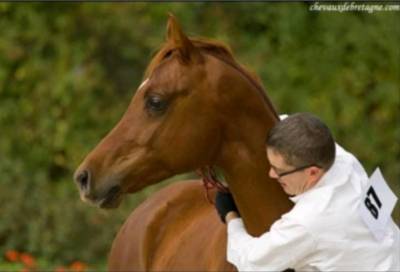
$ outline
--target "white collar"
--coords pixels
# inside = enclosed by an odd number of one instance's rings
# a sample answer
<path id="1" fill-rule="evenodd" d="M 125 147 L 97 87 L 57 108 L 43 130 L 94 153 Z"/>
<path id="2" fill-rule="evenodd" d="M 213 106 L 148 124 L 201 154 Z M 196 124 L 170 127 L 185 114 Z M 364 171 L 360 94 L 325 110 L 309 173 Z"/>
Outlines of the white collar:
<path id="1" fill-rule="evenodd" d="M 307 195 L 311 194 L 317 191 L 322 188 L 331 187 L 336 187 L 341 185 L 346 182 L 350 173 L 352 168 L 353 156 L 342 148 L 342 147 L 336 144 L 336 153 L 335 160 L 332 166 L 328 170 L 313 187 L 303 193 L 289 198 L 292 202 L 296 203 Z"/>

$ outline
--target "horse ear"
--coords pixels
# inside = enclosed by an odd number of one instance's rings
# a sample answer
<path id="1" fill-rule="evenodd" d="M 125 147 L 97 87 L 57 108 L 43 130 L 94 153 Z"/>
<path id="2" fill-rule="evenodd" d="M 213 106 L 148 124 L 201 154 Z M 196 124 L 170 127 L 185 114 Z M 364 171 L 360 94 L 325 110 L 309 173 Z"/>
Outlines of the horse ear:
<path id="1" fill-rule="evenodd" d="M 173 14 L 169 13 L 169 16 L 167 26 L 167 41 L 173 44 L 174 47 L 180 52 L 182 57 L 184 61 L 190 61 L 194 59 L 199 56 L 199 52 L 187 36 L 183 32 L 181 27 Z"/>

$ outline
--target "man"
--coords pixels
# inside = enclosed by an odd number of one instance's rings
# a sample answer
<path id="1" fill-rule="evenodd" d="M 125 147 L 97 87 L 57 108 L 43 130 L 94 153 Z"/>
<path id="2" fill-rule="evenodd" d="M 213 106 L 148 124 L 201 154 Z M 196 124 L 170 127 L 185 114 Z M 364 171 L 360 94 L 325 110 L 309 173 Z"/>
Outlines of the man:
<path id="1" fill-rule="evenodd" d="M 400 230 L 390 218 L 384 238 L 380 241 L 376 240 L 360 216 L 358 209 L 363 200 L 362 196 L 368 181 L 367 174 L 357 159 L 334 142 L 333 138 L 327 126 L 316 117 L 307 113 L 298 113 L 284 119 L 271 129 L 267 138 L 266 151 L 270 164 L 269 175 L 278 181 L 295 205 L 291 211 L 285 214 L 271 226 L 270 230 L 259 237 L 253 237 L 247 234 L 231 195 L 226 193 L 218 193 L 216 197 L 216 207 L 223 221 L 226 221 L 228 234 L 227 257 L 229 262 L 233 264 L 241 271 L 281 271 L 288 268 L 292 268 L 298 271 L 400 271 Z"/>

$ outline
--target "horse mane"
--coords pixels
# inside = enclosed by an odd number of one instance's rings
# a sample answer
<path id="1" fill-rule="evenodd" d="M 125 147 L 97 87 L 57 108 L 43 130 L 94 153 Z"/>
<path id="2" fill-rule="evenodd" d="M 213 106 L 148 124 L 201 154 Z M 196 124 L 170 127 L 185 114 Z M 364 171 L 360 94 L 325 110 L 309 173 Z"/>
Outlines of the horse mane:
<path id="1" fill-rule="evenodd" d="M 254 73 L 250 72 L 247 68 L 235 61 L 232 51 L 227 45 L 219 41 L 209 39 L 205 38 L 190 38 L 190 40 L 195 47 L 199 49 L 203 52 L 215 57 L 234 68 L 247 78 L 256 88 L 259 92 L 263 99 L 267 104 L 270 108 L 275 118 L 279 120 L 278 114 L 277 113 L 269 98 L 267 97 L 266 92 L 263 86 L 260 78 Z M 176 45 L 168 41 L 161 45 L 161 47 L 150 62 L 146 70 L 145 74 L 145 78 L 148 78 L 156 68 L 160 65 L 162 61 L 166 58 L 176 49 L 177 49 Z"/>

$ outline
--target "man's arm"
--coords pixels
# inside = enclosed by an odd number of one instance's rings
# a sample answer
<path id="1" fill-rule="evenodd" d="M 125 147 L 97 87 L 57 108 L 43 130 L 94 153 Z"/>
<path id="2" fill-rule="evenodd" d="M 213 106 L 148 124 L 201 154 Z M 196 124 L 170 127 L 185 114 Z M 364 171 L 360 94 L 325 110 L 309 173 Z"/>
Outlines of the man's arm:
<path id="1" fill-rule="evenodd" d="M 300 225 L 292 219 L 288 217 L 284 217 L 273 224 L 270 230 L 259 237 L 252 237 L 246 231 L 239 214 L 235 209 L 233 198 L 225 193 L 218 193 L 216 199 L 216 206 L 222 221 L 227 222 L 228 236 L 227 255 L 228 261 L 236 266 L 239 271 L 281 271 L 289 267 L 293 267 L 303 260 L 305 256 L 311 252 L 315 246 L 314 240 L 304 227 Z"/>
<path id="2" fill-rule="evenodd" d="M 293 268 L 299 265 L 309 253 L 313 251 L 315 247 L 315 243 L 312 236 L 308 233 L 304 227 L 298 224 L 291 219 L 285 218 L 279 220 L 274 223 L 269 231 L 258 237 L 252 237 L 246 231 L 243 222 L 240 218 L 226 218 L 229 220 L 228 227 L 228 234 L 227 257 L 228 261 L 233 264 L 241 271 L 281 271 L 289 268 Z"/>

